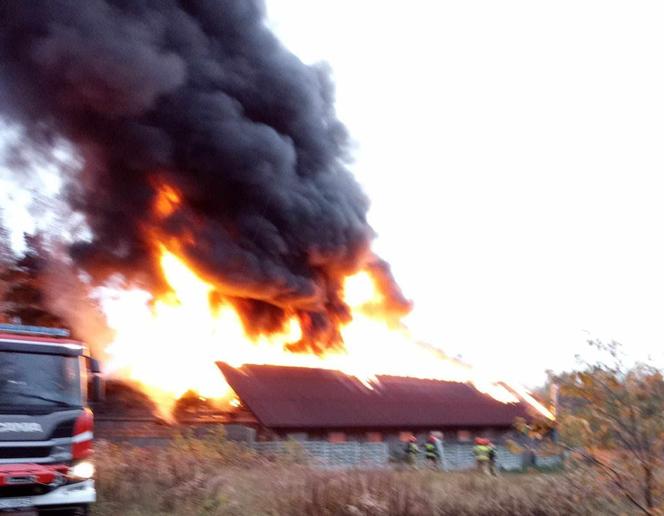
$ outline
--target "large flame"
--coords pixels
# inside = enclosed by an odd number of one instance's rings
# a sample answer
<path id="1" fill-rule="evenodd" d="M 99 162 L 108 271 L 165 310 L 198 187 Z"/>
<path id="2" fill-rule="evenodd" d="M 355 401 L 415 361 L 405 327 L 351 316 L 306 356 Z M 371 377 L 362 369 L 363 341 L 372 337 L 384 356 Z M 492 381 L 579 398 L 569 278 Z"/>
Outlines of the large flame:
<path id="1" fill-rule="evenodd" d="M 550 413 L 523 390 L 479 375 L 470 367 L 447 357 L 438 349 L 415 341 L 404 326 L 397 328 L 362 308 L 376 305 L 380 296 L 370 275 L 364 271 L 348 278 L 345 283 L 345 300 L 352 309 L 353 319 L 341 329 L 345 347 L 319 355 L 286 351 L 286 345 L 297 341 L 301 337 L 297 319 L 291 319 L 285 332 L 252 338 L 245 331 L 239 316 L 229 303 L 211 308 L 209 299 L 214 287 L 199 278 L 187 264 L 164 246 L 160 245 L 160 266 L 172 292 L 156 299 L 142 290 L 106 291 L 103 302 L 110 326 L 115 330 L 115 339 L 108 352 L 111 357 L 111 369 L 139 382 L 156 399 L 167 405 L 191 389 L 208 398 L 231 399 L 232 392 L 215 365 L 215 361 L 223 361 L 237 367 L 246 364 L 268 364 L 337 369 L 357 377 L 370 387 L 376 380 L 376 375 L 383 374 L 468 382 L 502 402 L 518 402 L 517 393 L 548 418 Z"/>
<path id="2" fill-rule="evenodd" d="M 382 294 L 370 272 L 363 271 L 345 279 L 343 292 L 344 300 L 351 309 L 352 319 L 340 328 L 343 346 L 319 354 L 289 351 L 288 345 L 297 342 L 302 335 L 297 317 L 290 319 L 284 330 L 269 335 L 251 336 L 245 331 L 240 317 L 231 304 L 223 301 L 210 304 L 211 295 L 217 289 L 197 275 L 192 267 L 165 243 L 157 241 L 155 245 L 161 271 L 171 291 L 155 298 L 146 291 L 104 288 L 100 296 L 110 326 L 115 332 L 115 338 L 108 350 L 111 371 L 140 383 L 165 411 L 179 397 L 191 389 L 206 398 L 233 400 L 233 393 L 216 366 L 215 361 L 222 361 L 236 367 L 246 364 L 264 364 L 335 369 L 357 377 L 370 389 L 380 374 L 468 382 L 506 404 L 523 400 L 544 416 L 552 418 L 552 414 L 522 388 L 479 375 L 473 368 L 447 356 L 439 349 L 417 341 L 404 325 L 381 313 Z M 179 197 L 174 189 L 163 187 L 154 206 L 158 216 L 167 216 L 178 207 Z"/>

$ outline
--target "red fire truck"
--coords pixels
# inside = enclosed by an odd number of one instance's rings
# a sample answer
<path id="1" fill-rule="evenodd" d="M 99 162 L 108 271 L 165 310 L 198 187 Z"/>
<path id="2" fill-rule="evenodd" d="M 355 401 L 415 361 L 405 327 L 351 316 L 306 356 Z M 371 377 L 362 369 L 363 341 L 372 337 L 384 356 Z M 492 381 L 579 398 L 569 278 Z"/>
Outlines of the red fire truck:
<path id="1" fill-rule="evenodd" d="M 90 357 L 81 343 L 70 339 L 67 330 L 18 325 L 0 324 L 0 514 L 9 513 L 28 515 L 86 515 L 96 496 L 94 484 L 94 466 L 92 461 L 93 417 L 87 402 L 99 400 L 102 395 L 102 380 L 98 362 Z"/>

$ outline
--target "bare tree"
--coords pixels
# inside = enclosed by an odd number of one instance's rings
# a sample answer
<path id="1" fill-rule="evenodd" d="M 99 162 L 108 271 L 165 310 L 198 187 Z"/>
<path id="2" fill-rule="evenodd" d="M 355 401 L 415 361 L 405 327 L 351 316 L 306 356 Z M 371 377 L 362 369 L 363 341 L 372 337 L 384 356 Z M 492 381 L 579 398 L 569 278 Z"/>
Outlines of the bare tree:
<path id="1" fill-rule="evenodd" d="M 25 235 L 26 249 L 22 256 L 14 259 L 4 271 L 3 278 L 5 285 L 1 300 L 5 318 L 27 324 L 46 326 L 66 327 L 64 321 L 57 315 L 52 312 L 47 305 L 44 290 L 44 274 L 49 256 L 40 236 Z"/>
<path id="2" fill-rule="evenodd" d="M 605 344 L 593 340 L 592 345 L 607 357 L 604 361 L 586 365 L 582 370 L 561 376 L 561 393 L 564 398 L 558 421 L 560 443 L 579 459 L 581 464 L 594 470 L 612 487 L 614 493 L 621 497 L 634 508 L 645 514 L 658 514 L 664 505 L 664 461 L 664 378 L 661 370 L 650 364 L 641 363 L 627 366 L 621 353 L 620 346 L 615 343 Z"/>
<path id="3" fill-rule="evenodd" d="M 9 270 L 13 262 L 14 258 L 11 248 L 10 241 L 10 236 L 9 232 L 3 223 L 2 212 L 0 212 L 0 322 L 7 318 L 6 313 L 6 304 L 4 301 L 5 296 L 8 286 L 7 278 Z"/>

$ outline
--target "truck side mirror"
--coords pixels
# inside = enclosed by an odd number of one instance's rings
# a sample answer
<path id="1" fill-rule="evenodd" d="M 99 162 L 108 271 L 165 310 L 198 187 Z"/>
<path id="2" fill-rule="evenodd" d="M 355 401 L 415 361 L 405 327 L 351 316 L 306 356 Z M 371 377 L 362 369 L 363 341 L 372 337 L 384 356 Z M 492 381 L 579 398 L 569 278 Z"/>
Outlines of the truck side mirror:
<path id="1" fill-rule="evenodd" d="M 89 362 L 90 372 L 94 374 L 101 374 L 101 367 L 100 363 L 97 359 L 91 358 L 89 358 Z"/>
<path id="2" fill-rule="evenodd" d="M 89 400 L 94 403 L 101 402 L 105 400 L 105 384 L 99 360 L 87 356 L 88 363 L 89 377 L 88 393 L 89 391 Z"/>
<path id="3" fill-rule="evenodd" d="M 104 401 L 105 397 L 105 383 L 103 378 L 100 373 L 94 373 L 91 375 L 90 392 L 90 401 L 96 403 Z"/>

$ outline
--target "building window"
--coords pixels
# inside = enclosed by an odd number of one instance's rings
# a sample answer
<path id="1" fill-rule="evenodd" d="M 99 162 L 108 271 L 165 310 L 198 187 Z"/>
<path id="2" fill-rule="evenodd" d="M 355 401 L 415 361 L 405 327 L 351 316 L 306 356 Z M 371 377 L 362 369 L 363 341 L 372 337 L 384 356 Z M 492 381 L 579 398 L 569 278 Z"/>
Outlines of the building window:
<path id="1" fill-rule="evenodd" d="M 346 434 L 343 432 L 329 432 L 328 437 L 328 441 L 332 443 L 341 443 L 346 442 Z"/>
<path id="2" fill-rule="evenodd" d="M 472 437 L 471 432 L 466 430 L 459 430 L 457 433 L 457 440 L 461 442 L 467 442 L 471 441 Z"/>
<path id="3" fill-rule="evenodd" d="M 383 441 L 383 437 L 381 432 L 368 432 L 366 438 L 367 436 L 367 442 L 381 442 Z"/>

